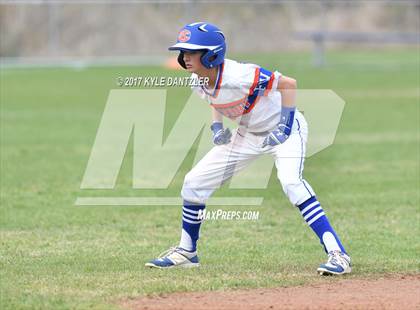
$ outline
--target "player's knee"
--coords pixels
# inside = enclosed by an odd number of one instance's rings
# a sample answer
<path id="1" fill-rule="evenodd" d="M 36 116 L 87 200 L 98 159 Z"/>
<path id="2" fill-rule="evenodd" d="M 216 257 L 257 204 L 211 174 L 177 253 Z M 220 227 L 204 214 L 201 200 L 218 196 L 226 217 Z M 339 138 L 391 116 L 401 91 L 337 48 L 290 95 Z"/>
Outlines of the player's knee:
<path id="1" fill-rule="evenodd" d="M 280 170 L 277 174 L 277 176 L 283 188 L 284 189 L 289 187 L 293 187 L 294 185 L 299 184 L 302 182 L 299 175 L 285 175 L 284 173 L 280 173 Z"/>
<path id="2" fill-rule="evenodd" d="M 300 196 L 304 195 L 306 191 L 303 183 L 301 179 L 297 177 L 283 177 L 281 178 L 279 177 L 282 187 L 283 190 L 286 195 L 289 199 L 292 204 L 296 204 L 296 203 L 300 198 Z"/>
<path id="3" fill-rule="evenodd" d="M 201 199 L 199 197 L 199 193 L 198 184 L 194 176 L 191 172 L 190 172 L 185 175 L 184 180 L 183 186 L 181 191 L 181 195 L 184 200 L 196 203 L 202 203 Z"/>
<path id="4" fill-rule="evenodd" d="M 186 183 L 190 183 L 193 178 L 191 172 L 188 172 L 184 177 L 184 186 Z"/>
<path id="5" fill-rule="evenodd" d="M 282 182 L 282 187 L 284 192 L 287 196 L 289 200 L 293 205 L 297 205 L 315 195 L 314 191 L 313 190 L 308 183 L 307 185 L 304 180 L 299 179 L 297 180 L 288 180 L 288 182 Z"/>
<path id="6" fill-rule="evenodd" d="M 184 178 L 183 187 L 187 187 L 192 188 L 196 187 L 196 186 L 198 183 L 194 175 L 191 171 L 187 173 Z"/>
<path id="7" fill-rule="evenodd" d="M 290 184 L 283 185 L 283 190 L 286 195 L 291 203 L 291 204 L 296 205 L 302 198 L 304 195 L 305 197 L 309 194 L 304 190 L 302 183 L 293 184 L 289 183 Z"/>
<path id="8" fill-rule="evenodd" d="M 287 196 L 289 196 L 295 192 L 299 188 L 300 184 L 298 183 L 288 183 L 286 184 L 282 183 L 282 188 L 284 192 Z"/>
<path id="9" fill-rule="evenodd" d="M 192 174 L 191 173 L 187 173 L 184 178 L 183 186 L 182 188 L 182 192 L 184 192 L 184 189 L 190 189 L 194 187 L 193 185 L 194 183 L 194 178 Z"/>

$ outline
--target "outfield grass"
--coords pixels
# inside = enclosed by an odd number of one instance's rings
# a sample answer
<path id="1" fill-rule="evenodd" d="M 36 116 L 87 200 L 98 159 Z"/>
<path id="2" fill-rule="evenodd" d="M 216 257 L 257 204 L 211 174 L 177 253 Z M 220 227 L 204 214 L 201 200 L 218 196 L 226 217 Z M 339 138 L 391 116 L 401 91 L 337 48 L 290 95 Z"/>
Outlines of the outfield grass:
<path id="1" fill-rule="evenodd" d="M 246 208 L 260 211 L 260 221 L 208 221 L 203 226 L 200 242 L 201 269 L 195 270 L 150 270 L 143 267 L 145 262 L 178 241 L 180 229 L 180 207 L 74 207 L 75 197 L 94 195 L 152 195 L 152 191 L 131 190 L 130 154 L 126 159 L 115 191 L 81 191 L 79 187 L 109 91 L 115 87 L 116 76 L 178 74 L 154 67 L 124 68 L 1 70 L 1 212 L 0 223 L 1 245 L 0 253 L 1 309 L 39 308 L 111 308 L 121 298 L 166 292 L 211 290 L 295 285 L 319 280 L 314 270 L 324 258 L 322 248 L 297 211 L 287 202 L 273 172 L 268 190 L 236 191 L 240 195 L 265 196 L 263 207 Z M 390 273 L 417 273 L 420 267 L 419 228 L 419 59 L 416 51 L 376 53 L 334 53 L 329 56 L 330 65 L 322 69 L 311 68 L 309 55 L 268 55 L 238 56 L 243 60 L 255 61 L 269 68 L 277 68 L 286 74 L 297 78 L 300 88 L 332 89 L 347 102 L 334 145 L 305 161 L 305 178 L 311 182 L 331 220 L 353 258 L 354 272 L 351 277 L 374 276 Z M 163 194 L 170 196 L 178 195 L 183 177 L 191 163 L 191 152 L 169 190 Z M 167 133 L 183 105 L 174 103 L 168 107 Z M 175 101 L 181 103 L 188 94 L 188 89 L 172 90 Z M 246 207 L 223 207 L 232 210 Z"/>

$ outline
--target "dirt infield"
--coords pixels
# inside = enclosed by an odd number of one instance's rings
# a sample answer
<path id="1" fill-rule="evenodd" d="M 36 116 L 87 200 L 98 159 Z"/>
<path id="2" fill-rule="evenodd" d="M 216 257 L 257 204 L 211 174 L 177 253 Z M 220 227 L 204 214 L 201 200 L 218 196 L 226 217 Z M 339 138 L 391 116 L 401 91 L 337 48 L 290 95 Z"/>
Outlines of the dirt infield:
<path id="1" fill-rule="evenodd" d="M 168 309 L 199 310 L 209 309 L 213 310 L 256 309 L 405 309 L 420 309 L 420 275 L 411 275 L 387 276 L 373 280 L 347 279 L 304 286 L 284 288 L 264 289 L 194 293 L 178 293 L 165 295 L 157 297 L 144 297 L 137 299 L 124 301 L 121 305 L 125 308 L 133 309 L 156 310 Z"/>

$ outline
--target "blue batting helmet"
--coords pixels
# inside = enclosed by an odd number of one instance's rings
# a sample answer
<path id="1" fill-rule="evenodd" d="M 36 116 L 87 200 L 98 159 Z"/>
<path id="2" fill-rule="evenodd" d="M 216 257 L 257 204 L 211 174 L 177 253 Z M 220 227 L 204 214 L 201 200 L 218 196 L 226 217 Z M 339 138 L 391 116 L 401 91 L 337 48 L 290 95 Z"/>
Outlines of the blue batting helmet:
<path id="1" fill-rule="evenodd" d="M 178 36 L 177 43 L 168 48 L 171 50 L 179 50 L 180 54 L 178 57 L 178 61 L 182 67 L 186 68 L 183 58 L 183 53 L 186 51 L 193 51 L 202 50 L 204 52 L 201 58 L 201 62 L 205 68 L 212 68 L 217 66 L 224 62 L 224 58 L 226 50 L 226 46 L 224 34 L 222 32 L 218 27 L 209 23 L 201 22 L 197 22 L 195 23 L 188 24 L 179 32 Z"/>

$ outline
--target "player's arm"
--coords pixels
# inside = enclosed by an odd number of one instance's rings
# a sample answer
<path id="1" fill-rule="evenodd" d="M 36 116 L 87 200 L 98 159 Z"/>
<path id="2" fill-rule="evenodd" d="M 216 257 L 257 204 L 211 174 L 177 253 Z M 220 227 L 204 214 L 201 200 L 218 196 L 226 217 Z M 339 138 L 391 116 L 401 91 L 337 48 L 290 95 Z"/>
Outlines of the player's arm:
<path id="1" fill-rule="evenodd" d="M 219 122 L 223 123 L 223 115 L 219 112 L 213 107 L 211 107 L 212 113 L 212 119 L 213 123 L 215 122 Z"/>
<path id="2" fill-rule="evenodd" d="M 223 115 L 217 111 L 213 106 L 212 109 L 212 122 L 211 129 L 213 133 L 213 143 L 216 145 L 220 145 L 229 143 L 232 135 L 229 129 L 229 128 L 224 129 L 223 126 Z"/>
<path id="3" fill-rule="evenodd" d="M 278 91 L 280 91 L 282 99 L 282 107 L 287 107 L 291 108 L 295 107 L 296 92 L 297 86 L 297 81 L 294 79 L 290 77 L 285 76 L 281 76 L 278 83 L 277 88 Z"/>
<path id="4" fill-rule="evenodd" d="M 263 143 L 263 147 L 269 145 L 274 146 L 285 142 L 288 138 L 290 136 L 293 124 L 296 107 L 296 94 L 297 84 L 296 80 L 290 77 L 285 76 L 281 76 L 277 86 L 277 90 L 281 93 L 281 112 L 280 121 L 278 124 L 276 129 L 269 134 L 266 138 Z"/>

